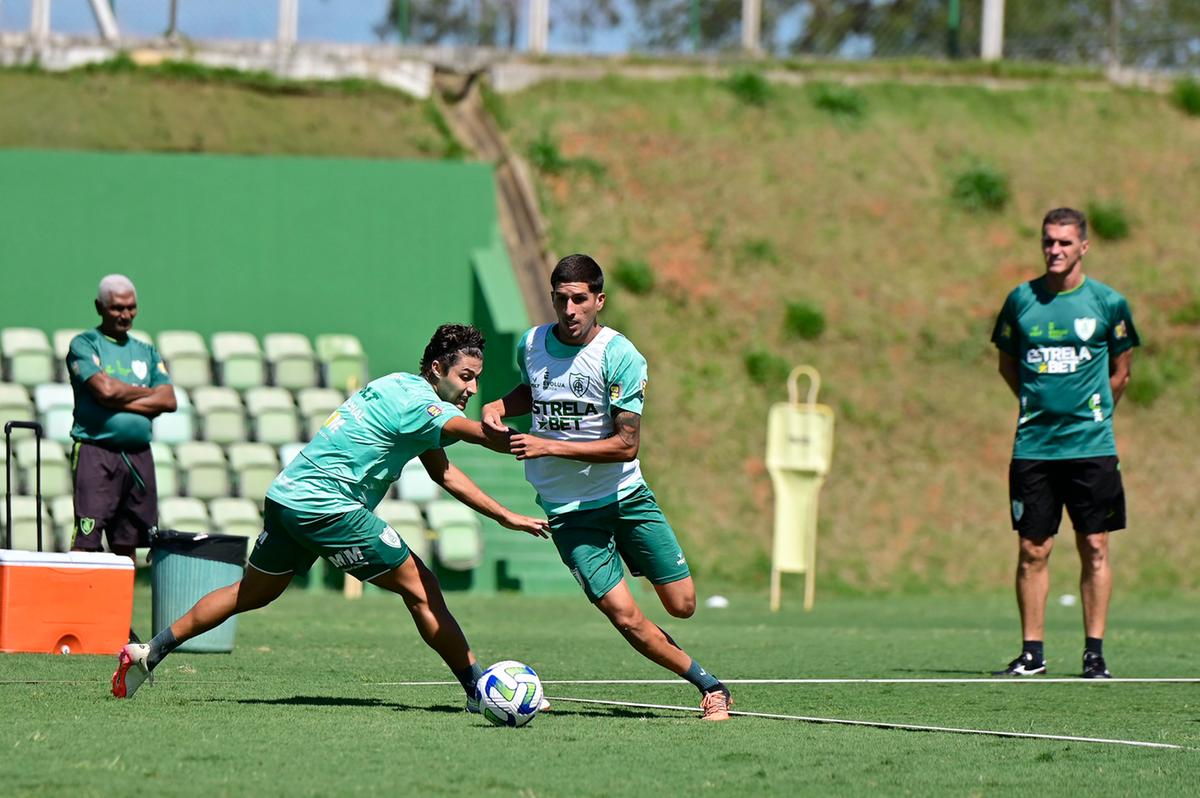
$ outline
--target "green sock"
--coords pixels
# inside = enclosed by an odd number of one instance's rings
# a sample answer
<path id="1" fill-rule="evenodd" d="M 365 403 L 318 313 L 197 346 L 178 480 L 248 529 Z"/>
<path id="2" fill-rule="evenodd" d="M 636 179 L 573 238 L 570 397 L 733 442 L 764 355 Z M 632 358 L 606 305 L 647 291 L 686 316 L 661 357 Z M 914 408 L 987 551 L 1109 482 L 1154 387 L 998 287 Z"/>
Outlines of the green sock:
<path id="1" fill-rule="evenodd" d="M 172 633 L 170 625 L 156 635 L 149 643 L 150 650 L 147 660 L 147 665 L 150 670 L 154 669 L 162 659 L 180 644 Z"/>
<path id="2" fill-rule="evenodd" d="M 688 670 L 682 677 L 697 687 L 703 694 L 722 687 L 719 680 L 700 666 L 695 660 L 691 660 Z"/>
<path id="3" fill-rule="evenodd" d="M 483 670 L 477 661 L 466 668 L 456 670 L 452 669 L 452 671 L 462 686 L 468 698 L 474 698 L 476 691 L 476 683 L 483 673 Z"/>

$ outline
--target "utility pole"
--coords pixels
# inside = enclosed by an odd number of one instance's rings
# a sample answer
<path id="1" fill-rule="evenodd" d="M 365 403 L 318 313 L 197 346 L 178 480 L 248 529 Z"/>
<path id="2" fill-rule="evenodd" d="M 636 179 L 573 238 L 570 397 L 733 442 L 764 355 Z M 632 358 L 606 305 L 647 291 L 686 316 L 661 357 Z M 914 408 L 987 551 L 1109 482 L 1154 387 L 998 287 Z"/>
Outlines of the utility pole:
<path id="1" fill-rule="evenodd" d="M 32 0 L 30 19 L 30 30 L 31 38 L 39 45 L 44 43 L 50 34 L 51 6 L 51 0 Z"/>
<path id="2" fill-rule="evenodd" d="M 762 0 L 742 0 L 742 48 L 747 54 L 757 55 L 761 54 Z"/>
<path id="3" fill-rule="evenodd" d="M 278 9 L 277 47 L 281 50 L 295 45 L 298 37 L 298 6 L 299 0 L 279 0 Z"/>
<path id="4" fill-rule="evenodd" d="M 544 54 L 547 50 L 548 46 L 549 12 L 549 0 L 530 0 L 529 11 L 529 51 L 536 55 Z"/>
<path id="5" fill-rule="evenodd" d="M 1004 0 L 983 0 L 981 42 L 981 57 L 983 61 L 993 61 L 1000 60 L 1003 55 L 1004 25 Z"/>
<path id="6" fill-rule="evenodd" d="M 1123 14 L 1121 0 L 1110 0 L 1109 41 L 1109 50 L 1108 57 L 1110 69 L 1118 69 L 1121 65 L 1121 30 Z"/>
<path id="7" fill-rule="evenodd" d="M 94 16 L 102 38 L 113 43 L 119 39 L 119 32 L 115 14 L 109 0 L 89 0 Z"/>

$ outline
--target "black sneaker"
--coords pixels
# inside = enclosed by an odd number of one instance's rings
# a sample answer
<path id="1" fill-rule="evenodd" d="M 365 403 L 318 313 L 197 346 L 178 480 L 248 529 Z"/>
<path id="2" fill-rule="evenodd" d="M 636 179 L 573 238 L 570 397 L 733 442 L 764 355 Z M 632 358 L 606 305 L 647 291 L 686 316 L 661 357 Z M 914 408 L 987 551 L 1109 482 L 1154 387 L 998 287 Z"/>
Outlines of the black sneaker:
<path id="1" fill-rule="evenodd" d="M 1106 666 L 1105 660 L 1101 654 L 1085 651 L 1083 657 L 1083 667 L 1082 678 L 1095 679 L 1105 679 L 1112 678 Z"/>
<path id="2" fill-rule="evenodd" d="M 1009 676 L 1016 677 L 1043 674 L 1047 671 L 1044 660 L 1036 659 L 1032 653 L 1025 651 L 1008 665 L 1006 669 L 993 672 L 992 676 Z"/>

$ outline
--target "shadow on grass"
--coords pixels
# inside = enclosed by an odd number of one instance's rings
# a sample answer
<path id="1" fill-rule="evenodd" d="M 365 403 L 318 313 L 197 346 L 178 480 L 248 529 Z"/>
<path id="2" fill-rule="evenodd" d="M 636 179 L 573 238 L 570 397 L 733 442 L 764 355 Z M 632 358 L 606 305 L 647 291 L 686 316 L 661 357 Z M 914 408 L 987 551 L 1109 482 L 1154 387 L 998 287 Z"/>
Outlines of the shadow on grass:
<path id="1" fill-rule="evenodd" d="M 387 708 L 397 711 L 417 711 L 448 714 L 461 714 L 465 711 L 463 706 L 440 705 L 430 706 L 411 705 L 375 698 L 369 698 L 334 696 L 302 696 L 296 696 L 266 699 L 262 698 L 247 698 L 235 699 L 221 698 L 197 699 L 203 703 L 224 702 L 252 705 L 335 707 Z"/>

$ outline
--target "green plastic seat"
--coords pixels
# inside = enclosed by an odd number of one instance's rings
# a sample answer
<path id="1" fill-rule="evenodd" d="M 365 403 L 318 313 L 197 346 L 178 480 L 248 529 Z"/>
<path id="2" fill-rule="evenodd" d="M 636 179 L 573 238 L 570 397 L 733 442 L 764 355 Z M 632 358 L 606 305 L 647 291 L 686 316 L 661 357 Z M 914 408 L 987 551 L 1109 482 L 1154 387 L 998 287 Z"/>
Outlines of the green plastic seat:
<path id="1" fill-rule="evenodd" d="M 297 401 L 303 423 L 303 430 L 307 439 L 311 439 L 324 424 L 329 417 L 345 400 L 345 394 L 341 391 L 331 388 L 308 388 L 297 392 Z"/>
<path id="2" fill-rule="evenodd" d="M 328 334 L 318 336 L 316 340 L 316 354 L 322 370 L 325 386 L 348 392 L 357 390 L 369 381 L 366 356 L 359 339 L 353 335 L 341 334 Z"/>
<path id="3" fill-rule="evenodd" d="M 53 381 L 55 372 L 53 351 L 48 338 L 42 330 L 34 328 L 14 327 L 0 330 L 0 349 L 7 381 L 12 382 L 31 388 L 39 384 Z"/>
<path id="4" fill-rule="evenodd" d="M 483 560 L 484 550 L 478 516 L 469 508 L 454 500 L 440 500 L 428 503 L 425 510 L 429 526 L 434 534 L 434 550 L 438 563 L 449 570 L 468 571 L 478 567 Z"/>
<path id="5" fill-rule="evenodd" d="M 73 494 L 73 480 L 69 460 L 63 445 L 54 440 L 44 439 L 41 442 L 41 490 L 44 498 Z M 32 437 L 22 437 L 13 441 L 14 458 L 20 469 L 27 494 L 34 495 L 36 484 L 37 441 Z"/>
<path id="6" fill-rule="evenodd" d="M 28 392 L 24 386 L 13 383 L 0 383 L 0 425 L 8 421 L 30 421 L 35 420 L 35 409 Z"/>
<path id="7" fill-rule="evenodd" d="M 185 330 L 171 330 L 159 332 L 157 349 L 166 362 L 173 384 L 189 390 L 204 385 L 211 385 L 213 381 L 211 357 L 203 338 L 198 332 Z"/>
<path id="8" fill-rule="evenodd" d="M 65 445 L 72 442 L 71 431 L 74 424 L 74 392 L 70 385 L 65 383 L 43 383 L 34 388 L 34 402 L 42 424 L 45 437 Z"/>
<path id="9" fill-rule="evenodd" d="M 266 491 L 281 469 L 275 448 L 268 444 L 257 442 L 241 442 L 228 445 L 227 452 L 238 496 L 251 500 L 257 505 L 261 505 L 265 497 Z"/>
<path id="10" fill-rule="evenodd" d="M 262 531 L 262 519 L 256 503 L 248 499 L 237 497 L 213 498 L 208 505 L 209 513 L 214 533 L 234 535 L 255 539 Z"/>
<path id="11" fill-rule="evenodd" d="M 194 440 L 196 436 L 196 426 L 195 409 L 192 404 L 187 390 L 179 385 L 173 385 L 177 406 L 176 412 L 161 414 L 153 419 L 152 424 L 153 440 L 173 445 L 184 442 Z"/>
<path id="12" fill-rule="evenodd" d="M 239 390 L 265 385 L 265 367 L 262 351 L 257 340 L 252 334 L 244 332 L 219 332 L 212 335 L 213 358 L 222 385 Z"/>
<path id="13" fill-rule="evenodd" d="M 12 535 L 11 548 L 15 550 L 37 551 L 37 504 L 34 496 L 14 495 L 11 497 L 12 515 Z M 53 520 L 49 513 L 47 504 L 43 502 L 41 511 L 42 519 L 42 550 L 52 550 L 54 539 Z M 4 534 L 0 536 L 0 543 L 7 543 L 8 529 L 3 529 Z M 0 528 L 3 527 L 4 513 L 0 511 Z"/>
<path id="14" fill-rule="evenodd" d="M 53 550 L 61 552 L 69 551 L 72 543 L 74 528 L 74 497 L 70 495 L 52 497 L 47 503 L 52 520 L 53 532 Z"/>
<path id="15" fill-rule="evenodd" d="M 252 424 L 255 440 L 276 446 L 299 439 L 301 432 L 296 408 L 290 392 L 283 388 L 271 386 L 248 389 L 245 394 L 246 405 Z"/>
<path id="16" fill-rule="evenodd" d="M 155 478 L 158 495 L 178 495 L 180 486 L 177 465 L 171 446 L 160 441 L 155 441 L 150 444 L 155 468 Z"/>
<path id="17" fill-rule="evenodd" d="M 211 499 L 230 495 L 228 463 L 220 446 L 210 441 L 192 441 L 179 444 L 176 448 L 175 455 L 179 470 L 187 496 L 202 499 Z"/>
<path id="18" fill-rule="evenodd" d="M 399 499 L 415 502 L 422 504 L 435 501 L 443 497 L 440 486 L 431 479 L 419 459 L 415 458 L 405 464 L 396 485 Z"/>
<path id="19" fill-rule="evenodd" d="M 231 388 L 222 386 L 201 386 L 193 390 L 191 398 L 202 427 L 204 440 L 222 444 L 246 440 L 248 435 L 244 408 L 239 394 Z"/>
<path id="20" fill-rule="evenodd" d="M 422 561 L 429 562 L 432 547 L 429 534 L 419 507 L 411 502 L 389 499 L 385 499 L 375 508 L 375 514 L 396 531 L 409 547 Z"/>
<path id="21" fill-rule="evenodd" d="M 159 529 L 174 530 L 197 533 L 212 532 L 212 523 L 205 504 L 197 498 L 191 497 L 168 496 L 159 498 Z"/>
<path id="22" fill-rule="evenodd" d="M 318 372 L 315 355 L 312 345 L 306 336 L 295 333 L 272 333 L 264 336 L 263 343 L 264 353 L 270 369 L 273 385 L 295 390 L 316 386 L 318 381 Z"/>

